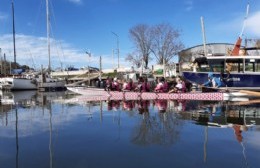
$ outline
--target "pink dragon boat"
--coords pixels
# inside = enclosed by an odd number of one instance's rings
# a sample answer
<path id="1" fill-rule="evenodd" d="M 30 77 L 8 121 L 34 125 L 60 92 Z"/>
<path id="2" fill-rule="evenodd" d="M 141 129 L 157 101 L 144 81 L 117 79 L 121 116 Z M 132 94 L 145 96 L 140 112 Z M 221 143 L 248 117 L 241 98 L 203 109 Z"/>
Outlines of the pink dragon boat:
<path id="1" fill-rule="evenodd" d="M 75 93 L 77 93 L 81 95 L 83 95 L 79 98 L 84 101 L 90 101 L 111 100 L 154 100 L 158 99 L 171 100 L 198 100 L 219 101 L 233 101 L 239 98 L 247 96 L 247 94 L 245 93 L 236 92 L 228 93 L 217 92 L 211 93 L 213 92 L 207 93 L 200 92 L 178 93 L 166 93 L 144 92 L 139 92 L 107 91 L 103 90 L 105 89 L 86 87 L 67 87 L 67 89 Z M 241 99 L 237 100 L 241 102 Z"/>

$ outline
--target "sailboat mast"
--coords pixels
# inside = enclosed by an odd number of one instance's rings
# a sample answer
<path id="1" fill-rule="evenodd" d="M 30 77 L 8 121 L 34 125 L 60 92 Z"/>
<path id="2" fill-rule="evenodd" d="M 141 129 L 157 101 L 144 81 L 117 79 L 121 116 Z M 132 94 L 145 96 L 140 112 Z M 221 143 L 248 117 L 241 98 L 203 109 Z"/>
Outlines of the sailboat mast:
<path id="1" fill-rule="evenodd" d="M 14 5 L 13 0 L 12 1 L 11 5 L 12 3 L 12 14 L 13 28 L 13 40 L 14 54 L 14 63 L 16 67 L 16 50 L 15 35 L 15 28 L 14 13 Z"/>
<path id="2" fill-rule="evenodd" d="M 207 55 L 207 51 L 206 42 L 206 38 L 205 31 L 204 20 L 202 16 L 201 19 L 201 25 L 203 38 L 203 42 L 204 54 L 205 58 Z"/>
<path id="3" fill-rule="evenodd" d="M 47 19 L 46 17 L 47 21 L 47 41 L 48 55 L 49 62 L 48 69 L 49 73 L 51 71 L 50 56 L 50 24 L 49 9 L 49 0 L 46 0 L 46 13 Z"/>

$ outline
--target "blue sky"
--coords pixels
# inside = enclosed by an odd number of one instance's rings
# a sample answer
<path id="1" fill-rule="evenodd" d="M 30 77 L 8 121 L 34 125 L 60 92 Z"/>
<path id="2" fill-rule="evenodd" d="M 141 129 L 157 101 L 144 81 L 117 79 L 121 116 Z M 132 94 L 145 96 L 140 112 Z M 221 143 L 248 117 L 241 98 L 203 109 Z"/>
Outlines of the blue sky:
<path id="1" fill-rule="evenodd" d="M 243 21 L 245 16 L 247 3 L 250 2 L 250 8 L 244 35 L 249 38 L 260 38 L 260 0 L 179 0 L 50 0 L 52 36 L 51 45 L 52 67 L 60 67 L 62 62 L 63 67 L 71 66 L 80 67 L 89 65 L 98 67 L 98 57 L 102 56 L 104 68 L 112 68 L 117 63 L 117 59 L 112 57 L 112 50 L 116 48 L 116 36 L 110 32 L 116 33 L 119 37 L 120 59 L 120 65 L 126 67 L 130 66 L 123 58 L 134 50 L 134 46 L 129 37 L 129 29 L 138 24 L 144 24 L 153 25 L 163 23 L 169 23 L 174 27 L 181 30 L 181 40 L 184 44 L 186 48 L 201 44 L 203 42 L 202 38 L 200 16 L 204 16 L 206 39 L 208 43 L 220 42 L 227 43 L 234 43 L 241 32 Z M 48 61 L 46 39 L 46 19 L 45 0 L 14 0 L 15 15 L 16 35 L 17 62 L 38 68 L 42 65 L 47 67 Z M 8 60 L 13 60 L 12 31 L 11 0 L 0 0 L 0 47 L 6 55 Z M 93 55 L 90 59 L 86 56 L 85 51 L 90 51 Z"/>

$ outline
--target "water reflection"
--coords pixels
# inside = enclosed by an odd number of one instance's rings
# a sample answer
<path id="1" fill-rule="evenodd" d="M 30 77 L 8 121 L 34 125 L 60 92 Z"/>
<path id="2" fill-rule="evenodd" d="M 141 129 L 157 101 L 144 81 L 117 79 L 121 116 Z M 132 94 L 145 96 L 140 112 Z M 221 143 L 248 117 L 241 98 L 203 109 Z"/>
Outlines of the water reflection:
<path id="1" fill-rule="evenodd" d="M 118 101 L 112 100 L 108 101 L 88 102 L 70 101 L 76 100 L 77 96 L 67 92 L 38 93 L 34 91 L 24 92 L 2 93 L 0 119 L 0 157 L 0 161 L 4 167 L 32 167 L 39 162 L 41 167 L 73 167 L 72 161 L 83 167 L 105 167 L 117 167 L 125 165 L 119 161 L 110 163 L 120 155 L 122 160 L 131 162 L 130 167 L 139 166 L 131 159 L 141 155 L 144 160 L 143 167 L 152 167 L 157 164 L 156 159 L 163 160 L 162 167 L 169 167 L 177 164 L 177 167 L 191 167 L 190 163 L 178 162 L 181 158 L 186 157 L 197 163 L 198 167 L 207 167 L 219 160 L 218 158 L 210 157 L 209 152 L 214 155 L 220 152 L 227 158 L 232 159 L 226 167 L 239 167 L 256 166 L 260 151 L 259 144 L 255 143 L 260 135 L 260 108 L 257 100 L 251 100 L 247 102 L 226 102 L 175 100 L 152 100 Z M 233 163 L 242 153 L 244 161 L 238 164 Z M 218 151 L 223 146 L 222 150 L 227 148 L 231 151 Z M 101 159 L 100 163 L 93 161 Z M 203 152 L 203 159 L 199 157 Z M 234 141 L 241 146 L 236 146 Z M 216 145 L 220 148 L 212 148 Z M 231 152 L 235 156 L 230 156 Z M 192 158 L 188 156 L 192 154 Z M 35 159 L 28 159 L 30 157 Z"/>
<path id="2" fill-rule="evenodd" d="M 25 137 L 30 136 L 30 132 L 28 132 L 25 122 L 29 122 L 33 118 L 38 122 L 39 120 L 31 113 L 29 114 L 27 110 L 34 110 L 40 108 L 42 112 L 43 118 L 49 117 L 49 167 L 53 167 L 52 158 L 53 158 L 52 135 L 52 109 L 51 100 L 58 99 L 65 96 L 65 92 L 41 93 L 34 91 L 20 91 L 18 92 L 0 92 L 1 100 L 1 106 L 0 117 L 1 119 L 5 118 L 2 123 L 6 128 L 10 128 L 12 130 L 6 130 L 6 132 L 2 132 L 2 137 L 6 137 L 10 138 L 13 136 L 12 129 L 12 123 L 15 122 L 15 142 L 16 146 L 15 165 L 18 168 L 20 160 L 19 157 L 20 150 L 19 139 L 20 137 L 24 138 Z M 16 116 L 13 119 L 13 113 Z M 46 109 L 48 112 L 46 115 Z M 30 114 L 33 115 L 34 116 L 30 116 Z M 5 131 L 4 129 L 0 131 Z M 33 132 L 33 127 L 32 130 Z"/>

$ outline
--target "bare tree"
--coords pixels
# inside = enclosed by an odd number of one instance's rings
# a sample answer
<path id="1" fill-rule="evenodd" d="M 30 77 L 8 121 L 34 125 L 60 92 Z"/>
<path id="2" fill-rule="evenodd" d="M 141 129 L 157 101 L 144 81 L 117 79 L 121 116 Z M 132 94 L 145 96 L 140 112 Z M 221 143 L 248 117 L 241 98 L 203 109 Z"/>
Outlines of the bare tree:
<path id="1" fill-rule="evenodd" d="M 127 61 L 128 61 L 134 65 L 132 66 L 137 66 L 135 67 L 140 68 L 141 67 L 142 59 L 142 58 L 139 54 L 133 53 L 130 54 L 129 53 L 125 59 Z"/>
<path id="2" fill-rule="evenodd" d="M 180 40 L 179 42 L 180 31 L 176 29 L 173 28 L 170 24 L 164 23 L 163 24 L 155 25 L 152 29 L 152 44 L 151 49 L 157 61 L 157 63 L 162 64 L 164 59 L 166 64 L 167 63 L 173 58 L 173 57 L 177 55 L 178 52 L 184 48 L 184 46 Z"/>
<path id="3" fill-rule="evenodd" d="M 151 52 L 152 39 L 151 38 L 151 29 L 148 25 L 144 24 L 140 24 L 130 29 L 129 34 L 130 32 L 130 37 L 134 43 L 138 52 L 139 52 L 142 57 L 142 58 L 144 62 L 144 67 L 146 68 L 148 67 L 149 57 L 149 56 Z"/>

